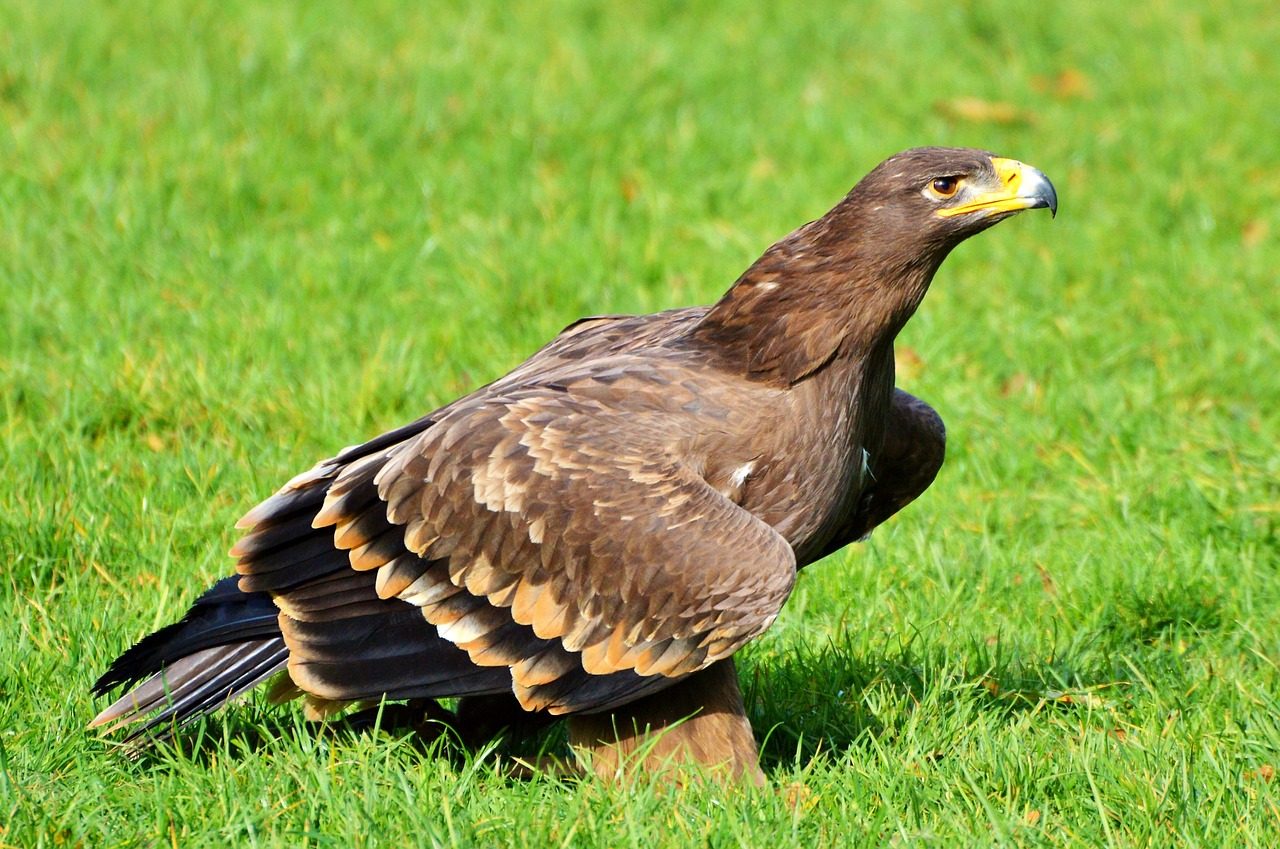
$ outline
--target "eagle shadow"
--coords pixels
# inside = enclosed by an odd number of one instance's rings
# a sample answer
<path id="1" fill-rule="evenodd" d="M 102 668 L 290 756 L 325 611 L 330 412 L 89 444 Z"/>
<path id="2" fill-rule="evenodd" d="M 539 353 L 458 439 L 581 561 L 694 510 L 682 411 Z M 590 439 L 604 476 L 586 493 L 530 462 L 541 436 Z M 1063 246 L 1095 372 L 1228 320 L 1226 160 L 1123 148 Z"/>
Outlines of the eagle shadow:
<path id="1" fill-rule="evenodd" d="M 1097 625 L 1066 647 L 1037 652 L 1023 644 L 1011 649 L 1002 639 L 975 639 L 958 648 L 917 632 L 906 638 L 892 636 L 877 646 L 852 634 L 839 633 L 824 645 L 752 646 L 741 654 L 739 669 L 746 710 L 761 747 L 761 765 L 767 774 L 807 764 L 824 755 L 838 757 L 894 741 L 919 711 L 1016 721 L 1033 711 L 1048 717 L 1122 703 L 1150 672 L 1179 674 L 1187 641 L 1222 622 L 1220 600 L 1190 586 L 1179 590 L 1165 587 L 1154 593 L 1135 591 L 1111 601 L 1097 616 Z M 217 758 L 239 759 L 291 737 L 306 747 L 324 740 L 389 734 L 425 757 L 444 757 L 459 767 L 493 752 L 532 763 L 544 758 L 570 760 L 563 722 L 528 733 L 499 735 L 490 745 L 463 744 L 459 731 L 448 724 L 449 714 L 432 704 L 425 717 L 422 704 L 387 703 L 330 721 L 316 723 L 271 707 L 260 697 L 234 710 L 197 720 L 162 746 L 133 749 L 134 760 L 155 767 L 171 761 L 207 765 Z"/>
<path id="2" fill-rule="evenodd" d="M 1044 648 L 1029 641 L 977 636 L 966 644 L 944 643 L 918 633 L 907 639 L 891 637 L 880 647 L 840 634 L 826 645 L 767 654 L 749 649 L 742 668 L 744 698 L 753 728 L 761 742 L 761 763 L 766 771 L 808 763 L 822 752 L 840 754 L 895 740 L 918 712 L 992 718 L 999 722 L 1021 721 L 1029 712 L 1051 717 L 1075 712 L 1124 709 L 1137 692 L 1159 682 L 1163 699 L 1176 699 L 1190 688 L 1193 672 L 1185 662 L 1205 635 L 1226 621 L 1221 597 L 1200 586 L 1135 588 L 1116 593 L 1096 614 L 1092 623 L 1063 645 L 1056 637 Z"/>

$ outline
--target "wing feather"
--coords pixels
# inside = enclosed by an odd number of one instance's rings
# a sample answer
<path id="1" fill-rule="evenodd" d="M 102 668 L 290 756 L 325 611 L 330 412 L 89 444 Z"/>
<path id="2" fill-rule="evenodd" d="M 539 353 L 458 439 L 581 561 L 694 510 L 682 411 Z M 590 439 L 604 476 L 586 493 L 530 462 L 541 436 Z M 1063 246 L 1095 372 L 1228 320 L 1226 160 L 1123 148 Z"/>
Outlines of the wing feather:
<path id="1" fill-rule="evenodd" d="M 376 479 L 388 516 L 405 525 L 405 546 L 419 556 L 424 572 L 402 588 L 388 576 L 381 590 L 422 608 L 424 616 L 480 664 L 506 663 L 525 705 L 563 712 L 598 709 L 598 704 L 547 697 L 550 683 L 580 670 L 598 677 L 627 672 L 676 680 L 729 655 L 770 625 L 790 590 L 795 570 L 793 552 L 778 534 L 713 489 L 689 468 L 644 445 L 618 444 L 646 428 L 609 431 L 598 391 L 573 397 L 540 390 L 476 404 L 442 421 L 388 461 Z M 557 643 L 563 654 L 521 645 L 506 620 L 543 642 Z"/>
<path id="2" fill-rule="evenodd" d="M 236 548 L 242 590 L 271 592 L 282 612 L 281 627 L 290 650 L 290 671 L 302 688 L 335 701 L 365 697 L 373 682 L 394 683 L 394 691 L 457 695 L 505 681 L 527 709 L 563 713 L 601 711 L 653 692 L 730 654 L 770 625 L 795 579 L 795 555 L 780 535 L 709 486 L 675 449 L 671 415 L 699 409 L 690 376 L 637 373 L 633 363 L 599 361 L 643 345 L 657 329 L 624 317 L 608 317 L 578 324 L 503 379 L 407 427 L 317 465 L 245 516 L 250 531 Z M 697 320 L 700 310 L 674 312 L 663 334 Z M 396 624 L 409 606 L 417 609 L 424 631 Z M 398 667 L 379 676 L 355 671 L 370 663 Z M 429 658 L 441 669 L 409 669 L 409 660 Z M 626 412 L 636 397 L 651 407 L 640 415 Z M 457 648 L 443 655 L 434 644 L 444 642 Z"/>

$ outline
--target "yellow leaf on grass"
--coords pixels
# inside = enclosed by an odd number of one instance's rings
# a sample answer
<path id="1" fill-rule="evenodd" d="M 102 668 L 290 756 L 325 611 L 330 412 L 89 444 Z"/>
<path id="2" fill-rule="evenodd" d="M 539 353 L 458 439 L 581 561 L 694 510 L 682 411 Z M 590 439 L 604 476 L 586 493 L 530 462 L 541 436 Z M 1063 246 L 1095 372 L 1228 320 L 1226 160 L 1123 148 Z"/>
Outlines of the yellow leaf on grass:
<path id="1" fill-rule="evenodd" d="M 1260 780 L 1267 783 L 1271 782 L 1275 775 L 1275 768 L 1270 765 L 1262 765 L 1256 770 L 1246 771 L 1243 775 L 1244 778 L 1251 780 Z"/>
<path id="2" fill-rule="evenodd" d="M 900 378 L 910 380 L 918 377 L 923 370 L 924 366 L 923 360 L 913 348 L 903 346 L 895 349 L 895 369 Z"/>
<path id="3" fill-rule="evenodd" d="M 1089 79 L 1082 71 L 1072 68 L 1061 71 L 1052 77 L 1037 75 L 1032 77 L 1032 85 L 1038 92 L 1050 94 L 1057 99 L 1066 100 L 1082 98 L 1087 99 L 1092 97 L 1093 93 L 1092 85 Z"/>
<path id="4" fill-rule="evenodd" d="M 979 123 L 992 123 L 1006 125 L 1031 123 L 1030 114 L 1007 102 L 982 100 L 974 97 L 959 97 L 936 104 L 938 111 L 944 115 L 954 119 Z"/>
<path id="5" fill-rule="evenodd" d="M 1254 248 L 1263 242 L 1267 237 L 1269 230 L 1269 225 L 1267 221 L 1259 219 L 1254 219 L 1245 223 L 1242 229 L 1242 243 L 1247 248 Z"/>

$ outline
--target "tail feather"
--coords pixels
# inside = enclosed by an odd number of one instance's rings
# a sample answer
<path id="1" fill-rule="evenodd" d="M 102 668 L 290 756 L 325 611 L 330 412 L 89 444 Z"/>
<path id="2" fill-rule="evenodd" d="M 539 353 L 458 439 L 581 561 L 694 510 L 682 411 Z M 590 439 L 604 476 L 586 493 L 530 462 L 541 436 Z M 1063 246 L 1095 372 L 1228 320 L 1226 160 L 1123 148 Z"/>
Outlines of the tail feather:
<path id="1" fill-rule="evenodd" d="M 92 687 L 96 695 L 104 695 L 121 686 L 127 691 L 90 723 L 90 728 L 112 723 L 112 728 L 142 722 L 126 739 L 129 743 L 165 725 L 171 729 L 159 737 L 170 737 L 171 730 L 226 704 L 286 668 L 289 652 L 279 628 L 278 610 L 267 593 L 241 593 L 234 576 L 220 581 L 197 600 L 182 620 L 149 636 L 121 655 Z"/>
<path id="2" fill-rule="evenodd" d="M 148 728 L 168 720 L 171 715 L 178 724 L 187 719 L 218 708 L 267 678 L 283 670 L 287 666 L 288 651 L 281 638 L 242 644 L 230 649 L 220 661 L 203 670 L 198 679 L 193 679 L 189 685 L 171 693 L 172 703 L 159 715 L 148 722 Z"/>
<path id="3" fill-rule="evenodd" d="M 142 723 L 125 738 L 126 743 L 133 742 L 159 728 L 169 726 L 154 738 L 165 739 L 176 729 L 202 715 L 216 710 L 287 668 L 288 650 L 282 639 L 256 641 L 202 651 L 181 660 L 149 678 L 140 687 L 127 693 L 103 711 L 90 724 L 90 728 L 113 722 L 108 732 L 126 725 Z"/>
<path id="4" fill-rule="evenodd" d="M 147 636 L 117 658 L 93 686 L 94 695 L 104 695 L 119 686 L 131 686 L 159 672 L 163 667 L 205 649 L 257 639 L 280 637 L 278 610 L 268 593 L 244 593 L 239 590 L 236 576 L 221 580 L 197 599 L 181 620 Z"/>

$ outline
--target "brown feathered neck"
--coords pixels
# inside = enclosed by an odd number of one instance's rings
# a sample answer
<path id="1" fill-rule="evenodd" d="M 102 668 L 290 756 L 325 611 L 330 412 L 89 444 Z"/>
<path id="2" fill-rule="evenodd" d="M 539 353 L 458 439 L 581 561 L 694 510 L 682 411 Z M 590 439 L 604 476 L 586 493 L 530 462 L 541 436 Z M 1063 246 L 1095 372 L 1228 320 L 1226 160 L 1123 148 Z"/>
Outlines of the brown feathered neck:
<path id="1" fill-rule="evenodd" d="M 710 352 L 723 367 L 742 372 L 751 379 L 789 387 L 840 358 L 862 359 L 889 345 L 919 305 L 935 273 L 955 242 L 941 233 L 929 234 L 886 208 L 875 186 L 862 182 L 826 216 L 801 227 L 769 248 L 710 310 L 690 335 L 691 342 Z"/>

